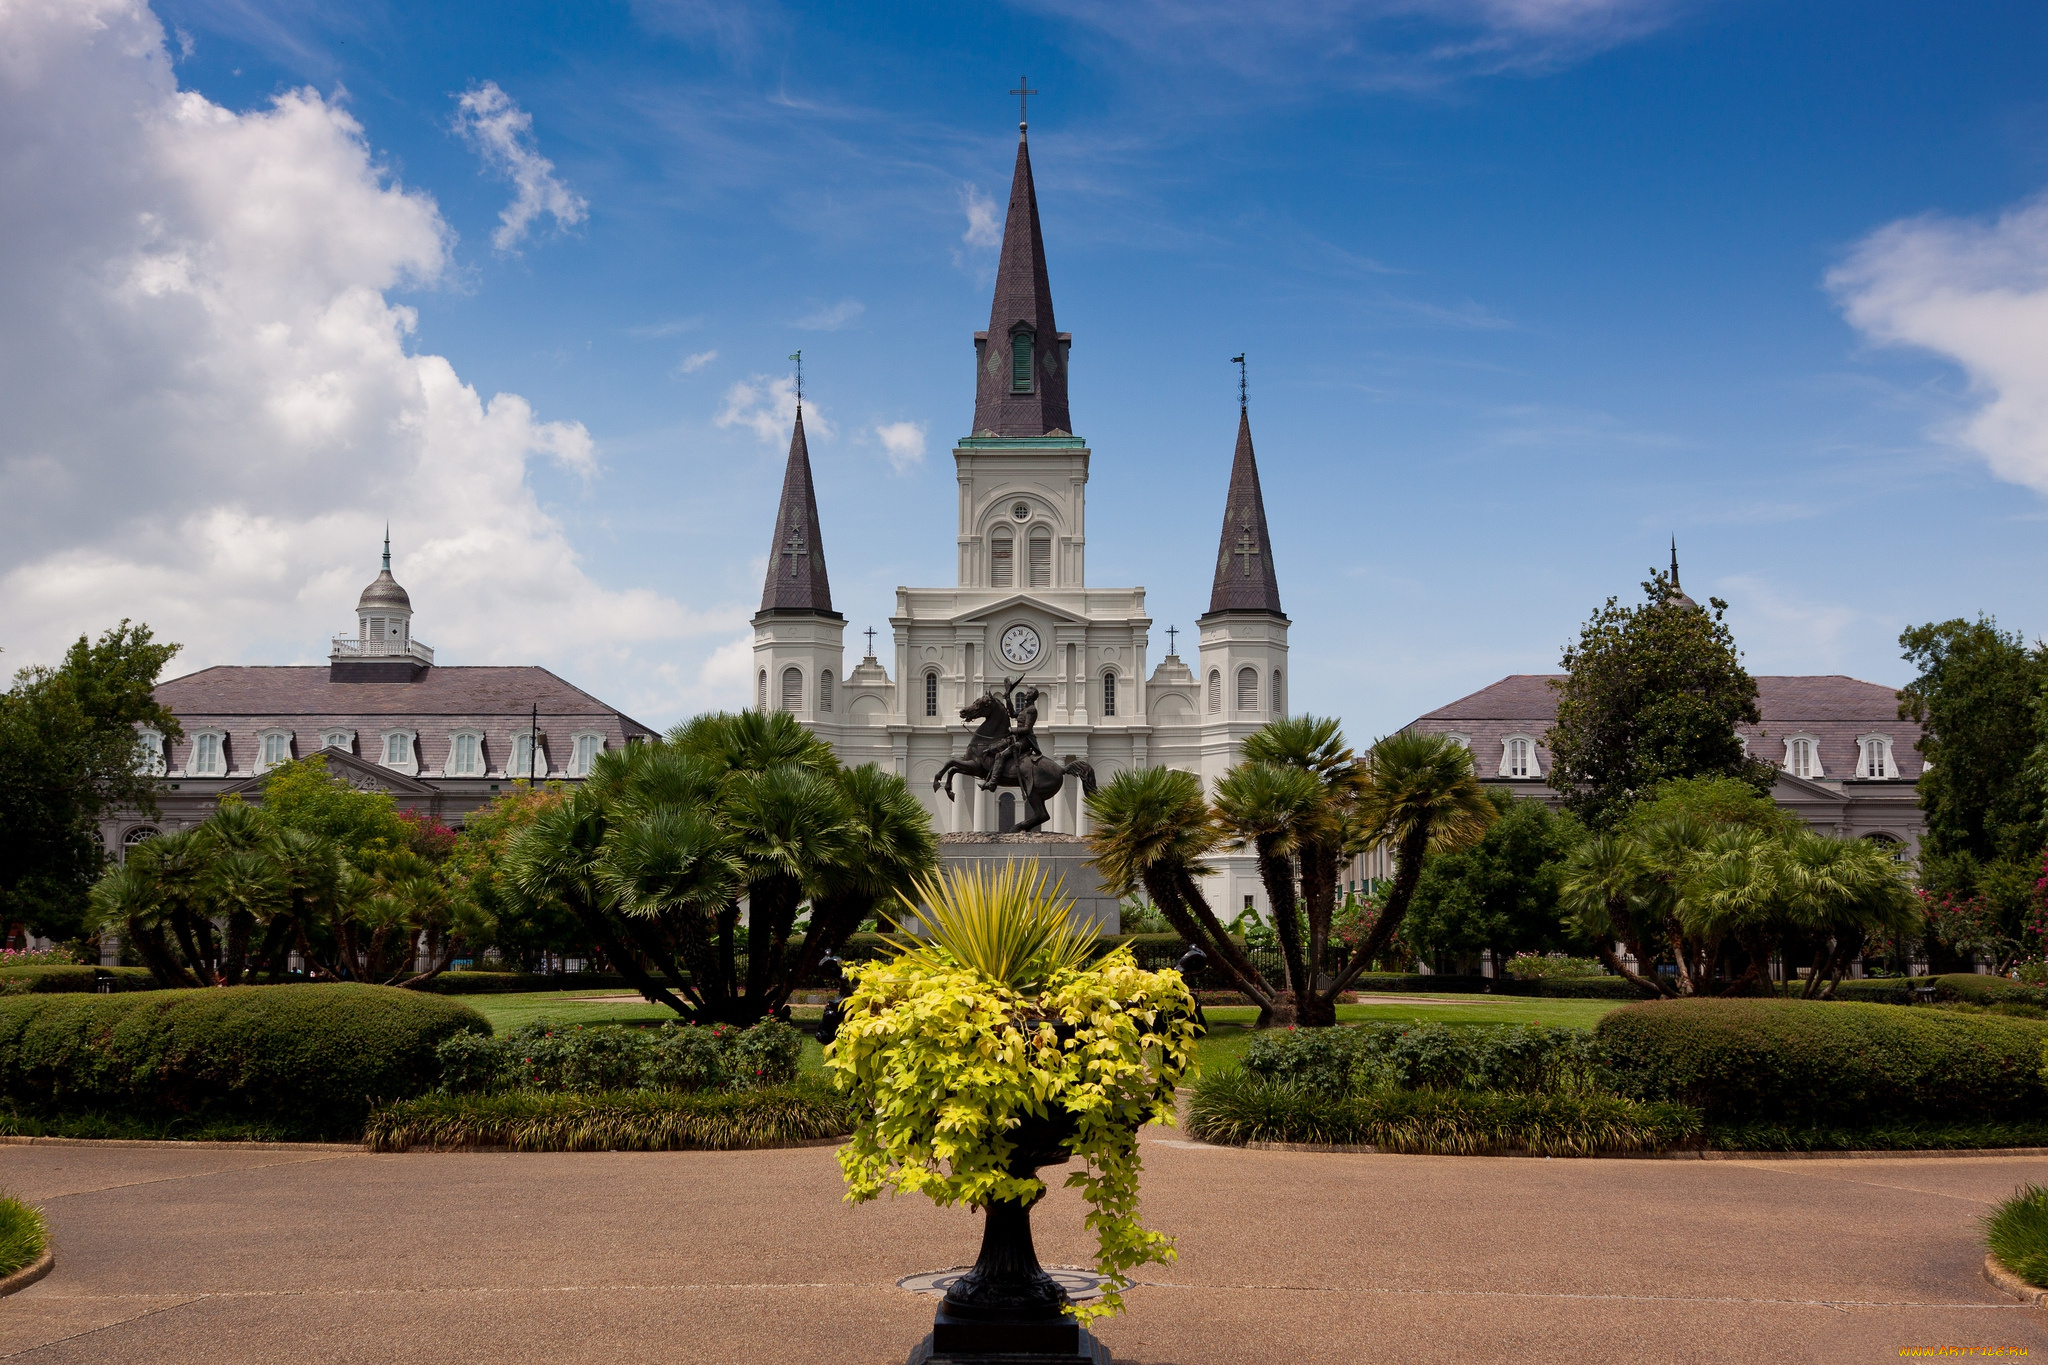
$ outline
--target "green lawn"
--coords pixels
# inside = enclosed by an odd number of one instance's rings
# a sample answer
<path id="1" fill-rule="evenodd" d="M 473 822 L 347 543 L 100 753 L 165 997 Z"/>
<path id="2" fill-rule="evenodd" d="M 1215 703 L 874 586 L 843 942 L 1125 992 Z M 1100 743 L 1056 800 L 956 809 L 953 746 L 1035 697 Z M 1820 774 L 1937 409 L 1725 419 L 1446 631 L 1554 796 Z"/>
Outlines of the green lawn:
<path id="1" fill-rule="evenodd" d="M 677 1019 L 673 1010 L 641 1000 L 613 1003 L 601 999 L 606 996 L 617 996 L 624 992 L 582 992 L 572 991 L 463 996 L 458 998 L 484 1016 L 499 1034 L 541 1018 L 558 1025 L 584 1025 L 660 1023 Z M 814 1038 L 806 1037 L 800 1068 L 805 1071 L 823 1071 L 822 1051 Z M 793 1016 L 799 1021 L 815 1021 L 822 1012 L 821 1006 L 792 1006 Z"/>
<path id="2" fill-rule="evenodd" d="M 1339 1024 L 1371 1021 L 1404 1023 L 1418 1021 L 1463 1025 L 1537 1024 L 1589 1028 L 1622 1003 L 1612 1001 L 1446 994 L 1430 997 L 1427 1003 L 1409 999 L 1337 1007 Z M 1257 1011 L 1250 1007 L 1217 1007 L 1204 1010 L 1211 1029 L 1198 1045 L 1198 1063 L 1208 1069 L 1235 1065 L 1253 1034 Z"/>

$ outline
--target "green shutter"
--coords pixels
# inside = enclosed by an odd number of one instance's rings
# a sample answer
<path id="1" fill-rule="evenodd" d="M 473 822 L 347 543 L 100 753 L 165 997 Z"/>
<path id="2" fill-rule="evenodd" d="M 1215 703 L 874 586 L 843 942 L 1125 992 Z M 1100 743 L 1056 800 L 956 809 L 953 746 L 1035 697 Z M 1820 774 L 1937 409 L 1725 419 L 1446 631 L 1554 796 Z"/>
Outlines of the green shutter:
<path id="1" fill-rule="evenodd" d="M 1033 389 L 1033 339 L 1030 333 L 1020 331 L 1012 336 L 1012 382 L 1013 392 L 1028 393 Z"/>

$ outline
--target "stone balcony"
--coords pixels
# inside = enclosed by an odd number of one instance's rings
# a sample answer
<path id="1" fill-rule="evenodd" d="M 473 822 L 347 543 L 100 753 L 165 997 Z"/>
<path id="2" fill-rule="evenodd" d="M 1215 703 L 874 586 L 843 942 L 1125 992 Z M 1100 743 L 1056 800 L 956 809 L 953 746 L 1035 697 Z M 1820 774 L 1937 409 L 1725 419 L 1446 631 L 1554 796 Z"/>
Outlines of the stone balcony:
<path id="1" fill-rule="evenodd" d="M 406 658 L 430 665 L 434 664 L 434 653 L 431 647 L 416 640 L 397 641 L 383 640 L 365 640 L 345 635 L 336 635 L 332 641 L 330 661 L 362 660 L 384 658 Z"/>

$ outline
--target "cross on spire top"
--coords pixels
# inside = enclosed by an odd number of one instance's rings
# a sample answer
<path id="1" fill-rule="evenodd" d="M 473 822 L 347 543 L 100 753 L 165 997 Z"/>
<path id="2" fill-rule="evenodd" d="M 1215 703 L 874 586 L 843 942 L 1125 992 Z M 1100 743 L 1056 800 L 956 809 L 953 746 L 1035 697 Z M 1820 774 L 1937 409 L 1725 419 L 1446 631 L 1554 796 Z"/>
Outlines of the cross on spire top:
<path id="1" fill-rule="evenodd" d="M 1040 92 L 1028 87 L 1028 77 L 1020 76 L 1020 87 L 1007 92 L 1020 98 L 1020 135 L 1028 128 L 1027 102 L 1029 96 Z"/>
<path id="2" fill-rule="evenodd" d="M 1248 409 L 1248 394 L 1246 356 L 1243 352 L 1231 359 L 1240 368 L 1240 401 L 1241 411 Z"/>
<path id="3" fill-rule="evenodd" d="M 801 366 L 801 349 L 788 357 L 795 365 L 795 393 L 799 420 L 801 416 L 802 375 Z"/>
<path id="4" fill-rule="evenodd" d="M 1169 655 L 1177 656 L 1176 642 L 1177 630 L 1176 626 L 1170 625 L 1167 630 L 1169 637 Z"/>
<path id="5" fill-rule="evenodd" d="M 868 646 L 867 653 L 870 658 L 874 657 L 873 641 L 876 633 L 874 628 L 870 627 L 864 632 L 868 641 Z"/>

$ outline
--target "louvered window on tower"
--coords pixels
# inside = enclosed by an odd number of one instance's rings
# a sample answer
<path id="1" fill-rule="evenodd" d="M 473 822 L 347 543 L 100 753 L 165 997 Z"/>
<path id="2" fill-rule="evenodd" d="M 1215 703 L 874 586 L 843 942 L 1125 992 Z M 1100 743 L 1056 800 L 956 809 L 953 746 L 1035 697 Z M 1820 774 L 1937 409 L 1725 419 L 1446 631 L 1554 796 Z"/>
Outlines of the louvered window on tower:
<path id="1" fill-rule="evenodd" d="M 1256 669 L 1247 667 L 1240 670 L 1237 679 L 1237 709 L 1241 711 L 1256 711 L 1258 707 L 1258 691 L 1259 681 Z"/>
<path id="2" fill-rule="evenodd" d="M 1212 670 L 1209 676 L 1208 695 L 1208 709 L 1210 713 L 1220 713 L 1222 700 L 1222 688 L 1220 671 Z"/>
<path id="3" fill-rule="evenodd" d="M 834 678 L 831 670 L 825 670 L 820 673 L 820 712 L 830 713 L 833 709 Z"/>
<path id="4" fill-rule="evenodd" d="M 925 678 L 924 713 L 926 717 L 937 717 L 939 713 L 939 678 L 937 672 L 927 672 Z"/>
<path id="5" fill-rule="evenodd" d="M 793 712 L 802 708 L 803 696 L 803 676 L 799 668 L 792 666 L 784 670 L 781 679 L 781 710 Z"/>
<path id="6" fill-rule="evenodd" d="M 1011 587 L 1013 582 L 1014 540 L 1006 534 L 995 537 L 991 542 L 991 587 Z"/>
<path id="7" fill-rule="evenodd" d="M 1019 331 L 1012 336 L 1012 392 L 1021 394 L 1033 392 L 1033 337 L 1029 332 Z"/>
<path id="8" fill-rule="evenodd" d="M 1047 536 L 1034 535 L 1029 542 L 1029 564 L 1030 586 L 1036 588 L 1049 587 L 1051 582 L 1051 541 Z"/>
<path id="9" fill-rule="evenodd" d="M 1282 684 L 1282 673 L 1278 670 L 1274 670 L 1272 677 L 1271 701 L 1273 710 L 1276 715 L 1284 715 L 1284 698 Z"/>
<path id="10" fill-rule="evenodd" d="M 759 673 L 757 688 L 757 710 L 762 713 L 767 712 L 767 676 L 765 670 Z"/>

